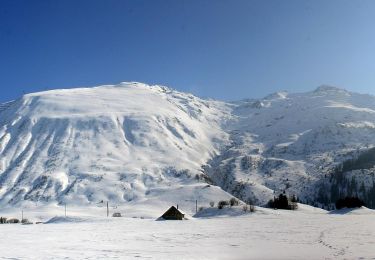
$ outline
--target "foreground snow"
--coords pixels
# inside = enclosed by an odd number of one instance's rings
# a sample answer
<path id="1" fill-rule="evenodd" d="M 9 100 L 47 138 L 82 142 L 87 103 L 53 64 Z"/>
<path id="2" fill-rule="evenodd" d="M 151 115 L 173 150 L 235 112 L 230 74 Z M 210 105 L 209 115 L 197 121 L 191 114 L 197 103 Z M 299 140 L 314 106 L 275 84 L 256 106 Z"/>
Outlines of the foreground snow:
<path id="1" fill-rule="evenodd" d="M 131 259 L 135 258 L 142 259 L 148 258 L 157 259 L 361 259 L 368 259 L 374 256 L 375 230 L 375 212 L 367 209 L 359 209 L 349 212 L 345 210 L 331 213 L 305 206 L 301 206 L 299 210 L 294 212 L 259 208 L 256 213 L 233 217 L 207 218 L 196 218 L 185 221 L 156 221 L 152 219 L 128 218 L 96 218 L 70 217 L 63 221 L 64 218 L 57 218 L 49 224 L 33 225 L 1 225 L 2 241 L 0 245 L 1 259 Z"/>

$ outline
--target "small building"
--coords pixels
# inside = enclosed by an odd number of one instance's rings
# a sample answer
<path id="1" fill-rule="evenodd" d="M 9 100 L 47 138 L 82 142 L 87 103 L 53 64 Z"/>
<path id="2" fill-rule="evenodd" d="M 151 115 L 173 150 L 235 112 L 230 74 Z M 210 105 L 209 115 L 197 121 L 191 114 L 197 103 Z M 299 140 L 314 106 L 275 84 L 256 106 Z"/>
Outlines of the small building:
<path id="1" fill-rule="evenodd" d="M 20 221 L 19 220 L 14 218 L 15 219 L 10 219 L 5 222 L 11 224 L 20 223 Z"/>
<path id="2" fill-rule="evenodd" d="M 167 220 L 183 220 L 185 215 L 179 210 L 176 207 L 172 206 L 161 216 L 162 219 Z"/>

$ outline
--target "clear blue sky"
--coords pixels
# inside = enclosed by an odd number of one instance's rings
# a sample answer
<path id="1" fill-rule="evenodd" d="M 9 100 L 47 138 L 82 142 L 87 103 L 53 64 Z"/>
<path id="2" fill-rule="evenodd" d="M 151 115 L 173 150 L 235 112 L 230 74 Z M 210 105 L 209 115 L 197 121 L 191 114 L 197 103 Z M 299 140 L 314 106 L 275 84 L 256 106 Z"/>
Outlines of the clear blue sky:
<path id="1" fill-rule="evenodd" d="M 49 89 L 117 83 L 123 81 L 137 81 L 153 84 L 163 84 L 179 90 L 191 92 L 200 96 L 231 100 L 249 97 L 260 97 L 278 90 L 287 90 L 291 92 L 300 92 L 310 90 L 321 84 L 330 84 L 361 92 L 375 94 L 375 1 L 317 0 L 306 1 L 302 0 L 243 0 L 196 0 L 146 0 L 104 0 L 33 0 L 0 0 L 0 101 L 12 100 L 26 93 Z"/>

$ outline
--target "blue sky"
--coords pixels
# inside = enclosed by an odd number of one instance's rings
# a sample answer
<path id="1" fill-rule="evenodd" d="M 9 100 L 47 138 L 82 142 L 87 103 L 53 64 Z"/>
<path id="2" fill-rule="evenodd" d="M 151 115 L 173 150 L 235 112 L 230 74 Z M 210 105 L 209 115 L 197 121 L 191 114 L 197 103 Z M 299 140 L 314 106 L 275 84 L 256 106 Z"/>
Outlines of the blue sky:
<path id="1" fill-rule="evenodd" d="M 300 92 L 311 90 L 322 84 L 329 84 L 360 92 L 375 94 L 375 1 L 317 0 L 306 1 L 302 0 L 255 0 L 197 0 L 146 0 L 108 0 L 104 1 L 86 0 L 34 0 L 0 0 L 0 101 L 12 100 L 26 93 L 50 89 L 117 83 L 123 81 L 137 81 L 153 84 L 163 84 L 179 90 L 191 92 L 199 96 L 230 100 L 252 97 L 262 97 L 269 93 L 281 90 Z"/>

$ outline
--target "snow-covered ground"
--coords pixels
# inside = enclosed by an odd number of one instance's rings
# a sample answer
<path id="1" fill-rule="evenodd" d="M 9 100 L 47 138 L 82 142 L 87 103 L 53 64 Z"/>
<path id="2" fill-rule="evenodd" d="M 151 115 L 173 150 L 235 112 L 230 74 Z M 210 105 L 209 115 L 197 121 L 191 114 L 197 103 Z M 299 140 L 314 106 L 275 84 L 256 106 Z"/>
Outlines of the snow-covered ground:
<path id="1" fill-rule="evenodd" d="M 287 211 L 258 208 L 257 213 L 249 213 L 234 217 L 224 216 L 213 218 L 194 218 L 184 221 L 156 221 L 152 219 L 131 218 L 127 217 L 118 218 L 94 217 L 78 217 L 70 216 L 66 219 L 62 217 L 53 219 L 50 224 L 28 225 L 11 224 L 1 225 L 2 241 L 0 245 L 0 259 L 373 259 L 375 253 L 374 249 L 375 237 L 375 212 L 364 208 L 349 211 L 345 210 L 331 213 L 300 204 L 299 211 Z"/>
<path id="2" fill-rule="evenodd" d="M 263 205 L 279 191 L 298 195 L 301 199 L 313 201 L 318 191 L 317 185 L 338 164 L 375 145 L 375 97 L 353 93 L 335 87 L 323 86 L 312 92 L 295 94 L 276 93 L 259 100 L 246 100 L 230 103 L 203 99 L 161 86 L 150 86 L 139 83 L 122 83 L 118 85 L 66 90 L 56 90 L 26 95 L 18 100 L 0 105 L 0 216 L 21 218 L 21 214 L 32 222 L 42 221 L 49 224 L 19 225 L 1 225 L 0 259 L 129 259 L 133 258 L 174 259 L 367 259 L 375 256 L 375 212 L 365 208 L 349 211 L 330 212 L 302 205 L 294 212 L 259 208 L 254 214 L 242 212 L 242 207 L 220 210 L 208 207 L 194 217 L 196 200 L 199 207 L 236 197 L 246 200 L 251 198 L 254 204 Z M 169 207 L 176 204 L 187 213 L 187 221 L 155 221 Z M 375 168 L 354 173 L 368 192 L 375 179 Z M 110 213 L 119 212 L 124 216 L 120 218 L 106 217 L 106 201 L 110 202 Z M 67 203 L 67 218 L 63 217 L 65 209 Z M 330 188 L 322 190 L 328 195 Z"/>

